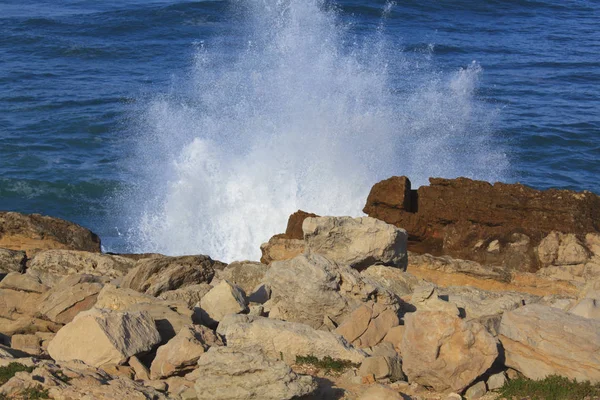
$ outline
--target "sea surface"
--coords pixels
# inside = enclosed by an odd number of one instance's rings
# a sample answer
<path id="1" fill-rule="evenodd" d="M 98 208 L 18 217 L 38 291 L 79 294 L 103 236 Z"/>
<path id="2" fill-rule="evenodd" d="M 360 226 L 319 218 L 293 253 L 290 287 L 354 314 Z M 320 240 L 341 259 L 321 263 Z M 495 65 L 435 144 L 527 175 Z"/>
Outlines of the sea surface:
<path id="1" fill-rule="evenodd" d="M 0 210 L 41 213 L 61 217 L 89 227 L 101 236 L 106 251 L 156 251 L 169 254 L 202 253 L 228 261 L 241 258 L 258 259 L 260 243 L 284 229 L 287 216 L 298 208 L 322 214 L 359 215 L 371 185 L 392 175 L 409 175 L 415 187 L 426 183 L 429 176 L 464 176 L 492 181 L 520 182 L 538 189 L 562 188 L 600 192 L 600 2 L 595 0 L 412 0 L 408 1 L 352 0 L 248 0 L 224 1 L 110 0 L 96 2 L 80 0 L 0 0 Z"/>

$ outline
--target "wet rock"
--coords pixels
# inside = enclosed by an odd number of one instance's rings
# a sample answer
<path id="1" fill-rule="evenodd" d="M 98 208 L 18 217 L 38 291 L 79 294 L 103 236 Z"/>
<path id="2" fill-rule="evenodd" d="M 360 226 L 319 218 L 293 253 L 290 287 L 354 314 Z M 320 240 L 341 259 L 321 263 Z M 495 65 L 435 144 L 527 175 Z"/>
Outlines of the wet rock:
<path id="1" fill-rule="evenodd" d="M 153 296 L 157 296 L 164 292 L 202 283 L 209 283 L 212 279 L 214 275 L 214 271 L 216 267 L 221 267 L 220 262 L 212 260 L 209 256 L 201 255 L 196 256 L 166 257 L 142 259 L 137 262 L 134 269 L 131 270 L 123 280 L 121 286 L 145 293 Z"/>
<path id="2" fill-rule="evenodd" d="M 99 237 L 87 229 L 73 223 L 57 218 L 33 214 L 28 215 L 14 212 L 0 212 L 0 247 L 8 249 L 26 251 L 30 257 L 39 250 L 54 249 L 63 249 L 101 252 Z"/>
<path id="3" fill-rule="evenodd" d="M 316 390 L 317 386 L 312 377 L 297 375 L 283 362 L 269 359 L 259 352 L 253 351 L 242 351 L 226 347 L 213 347 L 201 357 L 198 363 L 199 376 L 195 384 L 197 400 L 218 400 L 256 399 L 271 400 L 284 400 L 307 395 Z"/>
<path id="4" fill-rule="evenodd" d="M 454 315 L 445 312 L 419 311 L 404 316 L 406 328 L 401 347 L 403 360 L 403 369 L 410 381 L 432 387 L 439 392 L 450 389 L 459 392 L 464 389 L 489 368 L 498 356 L 496 341 L 485 329 L 482 325 L 472 321 L 467 322 Z"/>
<path id="5" fill-rule="evenodd" d="M 412 191 L 409 179 L 403 177 L 393 177 L 373 185 L 363 211 L 370 216 L 405 229 L 410 237 L 408 248 L 412 251 L 437 255 L 449 255 L 455 258 L 472 260 L 485 264 L 501 265 L 507 270 L 536 271 L 541 265 L 535 250 L 541 240 L 553 231 L 576 235 L 581 238 L 590 233 L 598 233 L 600 228 L 597 223 L 600 219 L 600 197 L 592 193 L 550 189 L 545 191 L 538 191 L 519 184 L 490 183 L 462 178 L 452 179 L 430 178 L 430 185 Z"/>
<path id="6" fill-rule="evenodd" d="M 319 254 L 335 262 L 346 265 L 359 270 L 364 269 L 374 264 L 380 264 L 402 268 L 406 268 L 407 263 L 406 246 L 407 236 L 405 231 L 373 218 L 363 217 L 358 218 L 344 217 L 311 217 L 304 220 L 303 224 L 304 238 L 308 250 L 314 253 Z"/>
<path id="7" fill-rule="evenodd" d="M 505 350 L 506 359 L 505 365 L 517 370 L 530 379 L 542 379 L 547 376 L 555 374 L 582 381 L 588 380 L 594 383 L 600 382 L 600 321 L 581 317 L 558 309 L 537 304 L 533 304 L 505 313 L 502 319 L 499 337 Z"/>
<path id="8" fill-rule="evenodd" d="M 81 360 L 89 365 L 96 366 L 107 364 L 122 364 L 131 356 L 147 352 L 160 342 L 160 336 L 150 315 L 144 312 L 137 312 L 126 313 L 96 309 L 92 309 L 79 314 L 59 331 L 49 344 L 48 351 L 51 357 L 57 361 Z"/>

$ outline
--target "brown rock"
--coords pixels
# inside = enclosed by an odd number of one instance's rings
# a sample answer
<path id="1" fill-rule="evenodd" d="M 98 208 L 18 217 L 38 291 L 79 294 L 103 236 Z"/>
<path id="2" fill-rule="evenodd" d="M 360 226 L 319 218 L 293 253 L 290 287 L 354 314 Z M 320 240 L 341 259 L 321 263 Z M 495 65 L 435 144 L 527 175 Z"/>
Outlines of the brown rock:
<path id="1" fill-rule="evenodd" d="M 0 247 L 16 250 L 25 250 L 29 256 L 40 250 L 49 249 L 67 249 L 100 252 L 100 239 L 96 234 L 78 225 L 61 219 L 35 214 L 28 215 L 14 212 L 0 212 Z"/>
<path id="2" fill-rule="evenodd" d="M 261 249 L 262 255 L 260 261 L 265 264 L 270 264 L 275 261 L 283 261 L 291 259 L 303 253 L 304 253 L 306 245 L 303 240 L 297 239 L 291 239 L 285 238 L 283 234 L 272 236 L 268 242 L 261 245 Z"/>
<path id="3" fill-rule="evenodd" d="M 290 215 L 284 237 L 288 239 L 297 239 L 302 240 L 304 237 L 302 226 L 305 219 L 309 217 L 318 217 L 318 215 L 300 210 Z"/>
<path id="4" fill-rule="evenodd" d="M 427 253 L 471 260 L 486 264 L 501 265 L 510 270 L 535 271 L 541 265 L 534 250 L 543 238 L 553 231 L 574 234 L 581 240 L 589 233 L 600 232 L 600 196 L 587 192 L 580 193 L 564 190 L 554 190 L 538 191 L 519 184 L 490 183 L 462 178 L 452 179 L 430 178 L 430 185 L 408 192 L 411 183 L 404 177 L 394 177 L 373 186 L 364 210 L 368 215 L 406 229 L 409 235 L 409 250 L 421 253 Z M 571 254 L 564 254 L 568 260 Z"/>

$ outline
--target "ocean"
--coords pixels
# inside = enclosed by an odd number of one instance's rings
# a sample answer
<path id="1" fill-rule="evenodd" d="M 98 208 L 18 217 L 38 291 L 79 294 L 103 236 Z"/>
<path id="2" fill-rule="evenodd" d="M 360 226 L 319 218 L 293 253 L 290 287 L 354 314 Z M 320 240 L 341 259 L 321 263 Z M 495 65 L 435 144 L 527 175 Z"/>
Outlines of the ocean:
<path id="1" fill-rule="evenodd" d="M 160 252 L 167 254 L 207 254 L 224 261 L 260 258 L 259 244 L 285 229 L 287 215 L 299 209 L 326 215 L 360 215 L 371 185 L 393 175 L 409 175 L 415 187 L 427 183 L 428 176 L 467 177 L 491 181 L 518 182 L 540 189 L 553 188 L 600 191 L 600 2 L 583 0 L 422 1 L 296 0 L 169 1 L 0 0 L 0 210 L 41 213 L 72 220 L 100 234 L 105 251 Z"/>

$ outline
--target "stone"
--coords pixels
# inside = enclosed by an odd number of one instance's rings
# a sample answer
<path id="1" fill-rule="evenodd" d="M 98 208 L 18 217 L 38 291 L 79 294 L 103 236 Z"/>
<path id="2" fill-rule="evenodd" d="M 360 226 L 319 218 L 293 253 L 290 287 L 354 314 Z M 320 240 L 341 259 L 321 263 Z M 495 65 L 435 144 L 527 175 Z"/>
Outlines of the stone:
<path id="1" fill-rule="evenodd" d="M 314 329 L 304 324 L 275 320 L 268 318 L 245 315 L 229 314 L 222 320 L 217 329 L 217 333 L 225 337 L 228 347 L 242 350 L 261 349 L 269 358 L 282 359 L 290 365 L 294 364 L 297 356 L 314 356 L 321 359 L 327 356 L 336 359 L 347 360 L 357 363 L 361 363 L 367 354 L 362 351 L 354 348 L 350 345 L 339 335 L 329 332 Z"/>
<path id="2" fill-rule="evenodd" d="M 262 282 L 265 274 L 269 267 L 265 264 L 249 261 L 237 261 L 231 263 L 226 267 L 224 268 L 220 277 L 239 287 L 248 295 Z"/>
<path id="3" fill-rule="evenodd" d="M 397 268 L 380 265 L 373 265 L 361 271 L 361 275 L 392 293 L 400 297 L 405 296 L 413 292 L 416 286 L 420 284 L 421 280 L 409 273 Z"/>
<path id="4" fill-rule="evenodd" d="M 211 289 L 201 300 L 200 306 L 204 313 L 202 318 L 205 320 L 208 326 L 215 325 L 226 315 L 231 314 L 243 313 L 248 311 L 247 302 L 242 290 L 228 281 L 224 280 Z"/>
<path id="5" fill-rule="evenodd" d="M 508 381 L 506 373 L 504 371 L 497 373 L 490 376 L 487 381 L 487 388 L 490 390 L 496 390 L 502 388 Z"/>
<path id="6" fill-rule="evenodd" d="M 460 314 L 457 306 L 453 303 L 440 299 L 437 289 L 433 283 L 425 283 L 415 288 L 409 302 L 415 307 L 417 311 L 437 311 L 449 313 L 449 314 L 459 316 Z"/>
<path id="7" fill-rule="evenodd" d="M 9 326 L 14 322 L 26 318 L 31 318 L 35 315 L 41 297 L 49 288 L 41 283 L 39 279 L 25 274 L 21 274 L 17 272 L 11 272 L 4 277 L 0 284 L 0 333 L 8 334 L 10 332 L 16 333 L 15 329 Z"/>
<path id="8" fill-rule="evenodd" d="M 395 351 L 401 354 L 401 345 L 402 341 L 405 331 L 405 325 L 400 325 L 390 328 L 383 340 L 385 342 L 391 343 L 394 347 Z"/>
<path id="9" fill-rule="evenodd" d="M 569 313 L 580 316 L 585 318 L 589 318 L 593 319 L 600 320 L 600 300 L 595 299 L 591 298 L 584 298 L 579 301 L 574 307 L 569 310 Z"/>
<path id="10" fill-rule="evenodd" d="M 433 311 L 418 311 L 404 316 L 405 332 L 402 342 L 401 349 L 404 373 L 408 376 L 410 382 L 414 382 L 431 387 L 438 391 L 444 391 L 449 389 L 459 392 L 467 387 L 490 367 L 498 356 L 498 351 L 496 341 L 485 329 L 482 325 L 476 322 L 463 320 L 457 316 L 445 312 Z"/>
<path id="11" fill-rule="evenodd" d="M 68 324 L 59 330 L 48 346 L 48 352 L 54 360 L 59 361 L 81 360 L 89 365 L 96 366 L 107 364 L 123 364 L 130 356 L 147 352 L 160 342 L 160 336 L 150 315 L 145 312 L 136 312 L 126 313 L 97 309 L 92 309 L 79 314 Z"/>
<path id="12" fill-rule="evenodd" d="M 509 312 L 504 313 L 501 324 L 499 337 L 505 351 L 505 365 L 517 370 L 528 378 L 537 380 L 555 374 L 582 381 L 588 380 L 594 383 L 600 382 L 600 321 L 571 314 L 561 310 L 547 306 L 534 304 L 525 306 Z"/>
<path id="13" fill-rule="evenodd" d="M 135 374 L 136 379 L 148 381 L 150 378 L 150 372 L 148 368 L 141 362 L 137 356 L 134 355 L 129 358 L 128 363 L 133 370 Z M 163 390 L 159 390 L 157 387 L 157 390 L 161 391 Z M 154 385 L 150 387 L 155 387 Z"/>
<path id="14" fill-rule="evenodd" d="M 161 337 L 161 343 L 165 343 L 173 337 L 185 326 L 192 324 L 195 315 L 194 311 L 188 309 L 185 303 L 167 301 L 158 299 L 152 296 L 137 292 L 131 289 L 118 288 L 111 284 L 106 284 L 99 294 L 98 298 L 94 307 L 100 309 L 106 309 L 114 311 L 127 312 L 147 312 L 153 319 Z"/>
<path id="15" fill-rule="evenodd" d="M 588 250 L 584 246 L 575 234 L 569 234 L 553 231 L 548 234 L 539 244 L 537 250 L 538 256 L 541 266 L 545 267 L 549 265 L 570 265 L 585 264 L 589 258 Z"/>
<path id="16" fill-rule="evenodd" d="M 22 315 L 13 320 L 0 317 L 0 338 L 4 335 L 11 336 L 18 334 L 34 334 L 40 332 L 56 332 L 64 325 L 26 315 Z"/>
<path id="17" fill-rule="evenodd" d="M 271 299 L 265 305 L 270 317 L 293 322 L 305 323 L 316 329 L 331 329 L 341 324 L 350 314 L 354 310 L 364 302 L 371 301 L 393 308 L 399 308 L 399 301 L 397 297 L 363 278 L 357 271 L 347 266 L 337 264 L 317 254 L 310 253 L 301 255 L 291 260 L 273 262 L 264 278 L 264 283 L 271 288 Z M 329 325 L 328 321 L 332 321 L 333 326 Z"/>
<path id="18" fill-rule="evenodd" d="M 170 302 L 174 301 L 179 302 L 185 302 L 191 310 L 201 300 L 203 296 L 207 294 L 212 288 L 212 286 L 206 283 L 201 283 L 194 285 L 190 285 L 179 289 L 167 291 L 160 294 L 157 298 Z"/>
<path id="19" fill-rule="evenodd" d="M 430 178 L 430 186 L 422 186 L 416 190 L 410 189 L 410 181 L 404 177 L 394 177 L 373 186 L 363 210 L 367 215 L 405 229 L 411 238 L 407 249 L 421 254 L 428 253 L 435 256 L 448 255 L 455 258 L 475 261 L 483 264 L 501 266 L 507 270 L 533 272 L 541 267 L 534 250 L 542 239 L 553 231 L 580 236 L 598 233 L 599 228 L 596 221 L 600 220 L 600 197 L 592 193 L 553 189 L 541 191 L 517 184 L 490 183 L 463 178 L 452 179 Z M 496 240 L 498 251 L 487 251 Z"/>
<path id="20" fill-rule="evenodd" d="M 306 246 L 304 240 L 296 239 L 290 239 L 286 238 L 281 235 L 274 235 L 268 242 L 261 244 L 260 248 L 262 254 L 260 262 L 268 265 L 275 261 L 282 261 L 294 258 L 299 255 L 304 253 Z"/>
<path id="21" fill-rule="evenodd" d="M 402 395 L 394 390 L 382 385 L 373 385 L 364 391 L 357 400 L 403 400 L 404 398 Z"/>
<path id="22" fill-rule="evenodd" d="M 212 260 L 209 256 L 201 255 L 194 256 L 166 257 L 142 259 L 136 262 L 135 267 L 124 277 L 121 287 L 128 288 L 154 296 L 157 296 L 164 292 L 202 283 L 209 283 L 213 278 L 215 268 L 222 263 Z"/>
<path id="23" fill-rule="evenodd" d="M 39 277 L 44 282 L 48 282 L 51 286 L 66 275 L 86 274 L 100 276 L 108 279 L 112 279 L 124 276 L 132 269 L 135 263 L 133 260 L 124 257 L 83 251 L 65 250 L 48 250 L 37 253 L 28 263 L 27 273 Z"/>
<path id="24" fill-rule="evenodd" d="M 61 219 L 35 214 L 24 214 L 13 212 L 0 212 L 0 247 L 8 249 L 26 251 L 29 256 L 40 250 L 51 249 L 65 249 L 97 252 L 101 251 L 100 241 L 99 237 L 87 229 L 75 224 Z"/>
<path id="25" fill-rule="evenodd" d="M 468 260 L 457 259 L 447 256 L 442 256 L 436 257 L 429 254 L 418 254 L 409 252 L 409 267 L 437 271 L 454 274 L 464 274 L 471 277 L 502 282 L 508 282 L 512 279 L 510 272 L 498 266 L 487 265 L 483 265 L 477 262 Z"/>
<path id="26" fill-rule="evenodd" d="M 55 286 L 44 294 L 39 300 L 38 311 L 42 316 L 56 323 L 66 324 L 72 320 L 79 312 L 85 311 L 93 307 L 103 286 L 91 275 L 71 275 L 66 277 Z"/>
<path id="27" fill-rule="evenodd" d="M 0 275 L 9 273 L 10 272 L 16 272 L 21 273 L 25 272 L 26 264 L 27 257 L 25 251 L 12 250 L 8 249 L 0 248 Z"/>
<path id="28" fill-rule="evenodd" d="M 38 356 L 42 354 L 41 341 L 39 337 L 35 335 L 31 334 L 19 334 L 11 336 L 11 349 L 18 350 L 33 356 Z"/>
<path id="29" fill-rule="evenodd" d="M 120 365 L 112 364 L 105 364 L 99 367 L 99 368 L 111 375 L 118 377 L 122 377 L 130 379 L 135 379 L 135 371 L 129 366 Z"/>
<path id="30" fill-rule="evenodd" d="M 406 379 L 402 371 L 402 364 L 401 360 L 397 355 L 393 356 L 374 355 L 365 359 L 361 364 L 358 372 L 358 376 L 362 377 L 371 375 L 375 377 L 376 380 L 389 379 L 393 382 Z"/>
<path id="31" fill-rule="evenodd" d="M 478 399 L 484 396 L 487 392 L 487 390 L 485 382 L 481 381 L 479 381 L 474 385 L 468 388 L 465 393 L 464 396 L 466 400 L 473 400 Z"/>
<path id="32" fill-rule="evenodd" d="M 194 369 L 199 358 L 208 349 L 210 345 L 224 345 L 211 329 L 200 326 L 194 326 L 190 325 L 184 327 L 177 335 L 166 344 L 159 347 L 150 369 L 151 379 L 160 379 L 175 375 L 182 375 Z"/>
<path id="33" fill-rule="evenodd" d="M 369 303 L 361 306 L 351 313 L 344 323 L 337 328 L 335 332 L 341 335 L 350 343 L 356 347 L 372 347 L 380 343 L 387 334 L 391 328 L 399 325 L 399 319 L 397 309 L 384 307 L 376 303 Z"/>
<path id="34" fill-rule="evenodd" d="M 263 304 L 270 300 L 272 292 L 270 287 L 265 284 L 259 284 L 254 290 L 249 293 L 248 298 L 248 303 L 254 303 Z"/>
<path id="35" fill-rule="evenodd" d="M 319 217 L 319 215 L 299 210 L 289 216 L 285 233 L 282 236 L 288 239 L 295 239 L 304 240 L 303 223 L 306 218 L 313 217 Z"/>
<path id="36" fill-rule="evenodd" d="M 232 400 L 241 399 L 283 400 L 307 395 L 315 391 L 317 386 L 312 377 L 308 376 L 297 375 L 285 363 L 267 358 L 259 352 L 242 351 L 226 347 L 213 347 L 201 357 L 198 363 L 199 377 L 196 381 L 195 387 L 198 400 Z"/>
<path id="37" fill-rule="evenodd" d="M 305 219 L 303 223 L 304 239 L 308 250 L 314 253 L 319 254 L 337 263 L 343 264 L 359 270 L 364 269 L 374 264 L 381 264 L 401 268 L 406 268 L 407 262 L 406 248 L 407 244 L 407 236 L 406 231 L 373 218 L 365 217 L 354 218 L 348 217 L 311 217 Z"/>

